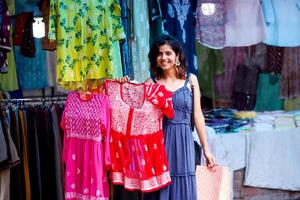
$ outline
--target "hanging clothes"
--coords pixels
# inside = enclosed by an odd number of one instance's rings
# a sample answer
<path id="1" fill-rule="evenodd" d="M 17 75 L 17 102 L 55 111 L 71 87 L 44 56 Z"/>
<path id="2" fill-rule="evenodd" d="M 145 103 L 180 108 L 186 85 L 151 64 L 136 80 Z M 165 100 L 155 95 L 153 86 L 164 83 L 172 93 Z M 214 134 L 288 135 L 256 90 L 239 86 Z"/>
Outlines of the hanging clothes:
<path id="1" fill-rule="evenodd" d="M 224 46 L 226 42 L 225 31 L 225 27 L 226 17 L 224 0 L 198 0 L 197 2 L 196 19 L 196 30 L 195 28 L 196 35 L 196 39 L 204 45 L 209 47 L 218 49 L 223 47 Z M 206 4 L 209 3 L 213 5 L 214 7 L 214 12 L 212 13 L 205 13 L 205 4 Z"/>
<path id="2" fill-rule="evenodd" d="M 131 50 L 133 71 L 134 79 L 138 82 L 144 82 L 150 75 L 148 56 L 149 50 L 150 31 L 149 22 L 148 3 L 144 0 L 132 0 L 132 9 L 131 7 L 132 13 L 132 33 L 130 42 L 131 46 Z M 143 24 L 143 26 L 140 25 Z"/>
<path id="3" fill-rule="evenodd" d="M 68 89 L 87 88 L 87 80 L 97 80 L 108 77 L 113 77 L 115 68 L 120 66 L 113 66 L 115 57 L 119 57 L 113 49 L 113 43 L 125 38 L 121 18 L 121 13 L 119 1 L 115 0 L 101 1 L 91 0 L 93 1 L 78 1 L 74 2 L 70 0 L 63 1 L 57 0 L 50 0 L 50 10 L 49 31 L 48 36 L 50 40 L 57 40 L 57 80 L 59 84 Z"/>
<path id="4" fill-rule="evenodd" d="M 300 45 L 300 0 L 281 1 L 283 0 L 262 0 L 261 2 L 263 10 L 265 20 L 266 32 L 266 37 L 264 43 L 275 46 L 290 47 L 295 47 Z"/>
<path id="5" fill-rule="evenodd" d="M 197 3 L 195 0 L 192 1 L 188 0 L 161 0 L 161 5 L 163 24 L 163 33 L 167 34 L 172 35 L 178 39 L 181 43 L 187 59 L 188 64 L 187 68 L 188 72 L 190 72 L 194 74 L 198 74 L 198 70 L 196 53 L 195 40 L 195 15 Z"/>
<path id="6" fill-rule="evenodd" d="M 121 49 L 123 70 L 123 74 L 128 76 L 132 79 L 134 78 L 133 75 L 132 67 L 130 58 L 131 58 L 130 54 L 129 43 L 129 36 L 131 35 L 129 28 L 130 20 L 128 10 L 128 1 L 126 0 L 120 0 L 121 12 L 121 16 L 124 29 L 126 36 L 126 40 L 122 41 L 120 45 L 121 45 Z"/>
<path id="7" fill-rule="evenodd" d="M 258 84 L 257 86 L 256 101 L 254 110 L 260 112 L 265 111 L 269 111 L 282 110 L 283 108 L 283 101 L 280 97 L 280 88 L 281 76 L 280 74 L 262 73 L 260 74 L 259 75 Z"/>
<path id="8" fill-rule="evenodd" d="M 51 51 L 56 50 L 57 43 L 55 42 L 57 41 L 50 41 L 48 37 L 49 27 L 49 23 L 50 5 L 50 0 L 41 0 L 40 3 L 40 9 L 43 15 L 43 21 L 45 24 L 45 37 L 42 38 L 42 46 L 43 50 L 47 50 Z"/>
<path id="9" fill-rule="evenodd" d="M 149 3 L 149 13 L 150 31 L 150 45 L 154 41 L 157 36 L 161 35 L 163 31 L 162 30 L 162 16 L 161 5 L 161 1 L 159 0 L 150 0 Z"/>
<path id="10" fill-rule="evenodd" d="M 8 68 L 8 72 L 4 74 L 1 74 L 0 72 L 0 89 L 4 91 L 14 91 L 19 89 L 19 87 L 17 77 L 16 66 L 14 54 L 14 51 L 9 51 L 11 52 L 7 53 Z M 12 40 L 12 35 L 10 37 Z"/>
<path id="11" fill-rule="evenodd" d="M 6 1 L 2 0 L 1 2 L 0 0 L 0 73 L 7 73 L 8 71 L 8 66 L 7 53 L 12 50 L 11 49 L 10 37 L 11 29 L 11 24 L 10 15 Z"/>
<path id="12" fill-rule="evenodd" d="M 196 74 L 198 74 L 199 82 L 200 87 L 202 96 L 204 96 L 210 98 L 214 98 L 215 94 L 214 87 L 215 82 L 214 81 L 215 76 L 222 74 L 223 71 L 222 66 L 222 51 L 218 49 L 212 49 L 205 46 L 199 43 L 196 43 L 197 57 L 197 59 L 199 67 L 199 73 Z"/>
<path id="13" fill-rule="evenodd" d="M 53 51 L 45 51 L 46 53 L 46 69 L 47 81 L 47 85 L 50 87 L 55 87 L 57 86 L 56 81 L 56 52 L 55 50 Z"/>
<path id="14" fill-rule="evenodd" d="M 15 2 L 15 14 L 17 15 L 24 12 L 34 12 L 36 9 L 37 5 L 39 1 L 40 0 L 14 0 Z"/>
<path id="15" fill-rule="evenodd" d="M 260 43 L 265 39 L 265 31 L 264 20 L 260 0 L 226 0 L 225 3 L 227 20 L 225 26 L 226 46 L 248 46 Z"/>
<path id="16" fill-rule="evenodd" d="M 34 39 L 36 50 L 35 57 L 26 57 L 22 55 L 21 51 L 21 47 L 17 46 L 14 46 L 14 52 L 16 64 L 17 71 L 19 80 L 20 86 L 23 89 L 41 89 L 47 86 L 46 64 L 46 52 L 42 50 L 41 39 Z"/>
<path id="17" fill-rule="evenodd" d="M 242 64 L 238 65 L 235 79 L 234 83 L 233 94 L 233 108 L 240 110 L 253 110 L 255 106 L 256 94 L 257 89 L 258 77 L 259 70 L 258 66 L 253 65 L 249 65 Z"/>
<path id="18" fill-rule="evenodd" d="M 6 0 L 8 6 L 9 12 L 11 16 L 14 15 L 15 15 L 15 0 Z"/>
<path id="19" fill-rule="evenodd" d="M 171 183 L 166 152 L 164 145 L 162 126 L 163 114 L 172 119 L 173 116 L 172 95 L 164 86 L 157 84 L 147 84 L 149 83 L 134 84 L 129 82 L 122 84 L 116 81 L 106 81 L 106 90 L 109 98 L 111 109 L 111 138 L 110 143 L 112 167 L 111 172 L 111 180 L 113 184 L 122 184 L 126 190 L 138 190 L 144 192 L 150 192 L 162 188 Z"/>
<path id="20" fill-rule="evenodd" d="M 105 95 L 93 93 L 90 100 L 85 100 L 81 99 L 80 94 L 76 92 L 71 92 L 68 95 L 61 123 L 61 126 L 64 130 L 63 160 L 66 164 L 65 189 L 65 199 L 109 199 L 109 191 L 107 174 L 107 170 L 110 166 L 109 134 L 110 128 L 110 115 L 109 110 L 108 97 Z"/>
<path id="21" fill-rule="evenodd" d="M 300 97 L 300 47 L 294 47 L 292 48 L 285 48 L 284 55 L 284 57 L 282 71 L 281 87 L 280 96 L 283 98 L 295 98 Z"/>
<path id="22" fill-rule="evenodd" d="M 283 47 L 279 47 L 271 46 L 267 45 L 266 58 L 266 65 L 264 69 L 264 72 L 271 73 L 280 74 L 282 69 L 284 54 L 284 49 Z"/>
<path id="23" fill-rule="evenodd" d="M 0 116 L 4 132 L 8 138 L 9 150 L 11 154 L 11 160 L 8 167 L 10 168 L 10 187 L 8 191 L 3 191 L 3 194 L 9 191 L 11 199 L 16 199 L 21 200 L 26 199 L 54 199 L 63 200 L 62 176 L 62 172 L 64 168 L 61 164 L 61 160 L 59 150 L 57 143 L 61 143 L 61 136 L 57 129 L 58 125 L 58 121 L 61 117 L 62 110 L 61 106 L 53 104 L 50 107 L 46 105 L 44 106 L 39 104 L 35 106 L 21 105 L 23 102 L 18 100 L 15 104 L 8 99 L 8 104 L 1 104 L 1 114 Z M 54 113 L 50 111 L 54 106 L 57 112 Z M 56 129 L 54 128 L 56 123 Z"/>
<path id="24" fill-rule="evenodd" d="M 215 76 L 214 80 L 216 91 L 216 98 L 219 99 L 225 100 L 231 103 L 233 91 L 235 76 L 236 76 L 237 66 L 244 63 L 245 49 L 244 47 L 226 47 L 222 49 L 222 61 L 223 71 L 222 73 Z"/>

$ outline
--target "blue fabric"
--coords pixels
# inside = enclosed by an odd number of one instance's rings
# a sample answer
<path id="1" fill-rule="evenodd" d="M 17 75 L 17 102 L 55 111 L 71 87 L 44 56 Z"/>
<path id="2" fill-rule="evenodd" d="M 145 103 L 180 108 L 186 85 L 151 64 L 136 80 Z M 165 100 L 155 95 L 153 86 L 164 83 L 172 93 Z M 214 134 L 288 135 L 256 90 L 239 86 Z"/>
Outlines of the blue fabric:
<path id="1" fill-rule="evenodd" d="M 184 52 L 185 52 L 188 64 L 188 71 L 194 74 L 198 74 L 198 70 L 196 54 L 195 39 L 195 18 L 194 14 L 196 11 L 197 1 L 166 0 L 162 0 L 161 3 L 161 7 L 163 23 L 163 29 L 164 27 L 163 33 L 172 35 L 176 37 L 180 41 L 183 46 Z"/>
<path id="2" fill-rule="evenodd" d="M 46 65 L 46 53 L 42 49 L 41 43 L 41 39 L 35 39 L 36 49 L 36 54 L 34 58 L 28 57 L 21 55 L 20 48 L 19 46 L 14 46 L 14 50 L 16 65 L 19 83 L 20 83 L 20 88 L 24 89 L 22 90 L 29 89 L 41 89 L 47 86 Z"/>
<path id="3" fill-rule="evenodd" d="M 262 0 L 262 7 L 266 24 L 266 38 L 264 42 L 269 45 L 278 46 L 284 46 L 288 47 L 299 46 L 300 44 L 300 0 L 291 0 L 287 1 L 277 0 Z"/>
<path id="4" fill-rule="evenodd" d="M 15 15 L 25 12 L 33 12 L 37 9 L 37 5 L 39 1 L 40 0 L 15 0 Z"/>
<path id="5" fill-rule="evenodd" d="M 128 21 L 127 4 L 127 0 L 120 0 L 121 12 L 121 17 L 124 29 L 126 35 L 126 39 L 122 42 L 121 43 L 121 55 L 122 59 L 123 71 L 124 76 L 128 75 L 132 80 L 133 78 L 133 71 L 132 66 L 130 60 L 130 55 L 128 41 Z"/>
<path id="6" fill-rule="evenodd" d="M 182 200 L 180 199 L 196 200 L 196 190 L 195 167 L 195 157 L 194 140 L 191 125 L 192 99 L 192 95 L 191 91 L 187 86 L 188 78 L 183 87 L 180 88 L 173 93 L 174 119 L 164 119 L 163 128 L 165 138 L 165 145 L 167 156 L 168 156 L 169 166 L 172 182 L 169 186 L 160 190 L 160 199 L 163 200 Z"/>

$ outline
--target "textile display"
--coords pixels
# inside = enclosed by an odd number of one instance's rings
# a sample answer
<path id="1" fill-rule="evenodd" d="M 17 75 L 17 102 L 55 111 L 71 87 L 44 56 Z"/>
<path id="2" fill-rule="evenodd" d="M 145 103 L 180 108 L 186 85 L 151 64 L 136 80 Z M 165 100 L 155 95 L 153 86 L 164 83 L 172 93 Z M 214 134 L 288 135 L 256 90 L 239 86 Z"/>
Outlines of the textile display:
<path id="1" fill-rule="evenodd" d="M 196 36 L 196 39 L 204 45 L 209 47 L 212 48 L 217 48 L 215 49 L 222 48 L 225 44 L 226 40 L 225 35 L 225 23 L 226 19 L 225 10 L 224 0 L 217 0 L 213 1 L 209 0 L 198 0 L 197 2 L 196 17 L 196 28 L 195 32 Z M 215 10 L 213 14 L 209 15 L 205 14 L 203 11 L 203 5 L 207 3 L 214 3 Z"/>
<path id="2" fill-rule="evenodd" d="M 118 42 L 125 38 L 121 17 L 121 9 L 118 0 L 99 1 L 95 0 L 89 1 L 76 1 L 68 0 L 64 1 L 54 0 L 50 0 L 49 32 L 48 36 L 50 40 L 57 40 L 57 79 L 58 83 L 67 89 L 87 88 L 88 80 L 98 80 L 102 78 L 112 78 L 114 74 L 114 69 L 122 66 L 114 66 L 115 59 L 121 60 L 120 55 L 116 54 L 114 46 L 114 42 Z M 100 82 L 95 84 L 99 86 Z"/>
<path id="3" fill-rule="evenodd" d="M 108 98 L 106 95 L 93 93 L 90 100 L 83 100 L 78 92 L 70 92 L 67 98 L 64 112 L 62 117 L 61 126 L 64 130 L 64 136 L 63 159 L 66 163 L 65 190 L 65 199 L 109 199 L 109 188 L 107 174 L 107 170 L 110 166 L 109 134 L 110 128 L 110 115 L 109 111 Z"/>
<path id="4" fill-rule="evenodd" d="M 172 104 L 172 93 L 167 91 L 163 85 L 151 83 L 134 84 L 129 82 L 121 84 L 119 82 L 107 80 L 105 84 L 111 108 L 111 136 L 110 143 L 111 161 L 112 165 L 111 170 L 111 179 L 113 184 L 122 184 L 126 190 L 139 190 L 143 192 L 150 192 L 161 188 L 171 183 L 169 168 L 164 143 L 162 127 L 162 121 L 164 115 L 171 118 L 174 116 Z"/>

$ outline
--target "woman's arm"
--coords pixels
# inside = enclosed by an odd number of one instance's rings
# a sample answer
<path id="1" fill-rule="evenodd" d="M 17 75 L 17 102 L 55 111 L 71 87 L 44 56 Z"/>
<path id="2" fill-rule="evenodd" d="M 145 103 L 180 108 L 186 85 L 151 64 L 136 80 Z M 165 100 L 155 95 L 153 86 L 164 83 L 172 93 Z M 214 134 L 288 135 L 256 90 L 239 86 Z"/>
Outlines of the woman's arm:
<path id="1" fill-rule="evenodd" d="M 193 95 L 194 101 L 194 117 L 195 127 L 197 131 L 204 153 L 204 154 L 206 158 L 206 162 L 209 167 L 213 167 L 215 164 L 215 160 L 211 153 L 210 152 L 208 147 L 207 136 L 205 128 L 205 122 L 201 107 L 201 103 L 200 99 L 201 97 L 200 93 L 200 89 L 197 77 L 193 74 L 190 75 L 191 82 L 194 86 L 194 97 Z"/>

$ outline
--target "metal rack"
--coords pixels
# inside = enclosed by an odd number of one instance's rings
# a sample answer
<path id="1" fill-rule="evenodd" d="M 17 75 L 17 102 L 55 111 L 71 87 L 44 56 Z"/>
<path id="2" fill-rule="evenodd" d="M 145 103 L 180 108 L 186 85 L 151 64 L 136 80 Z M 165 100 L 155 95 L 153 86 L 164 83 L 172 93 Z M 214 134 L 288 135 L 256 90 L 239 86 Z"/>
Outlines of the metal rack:
<path id="1" fill-rule="evenodd" d="M 65 101 L 67 97 L 65 96 L 57 96 L 53 97 L 39 97 L 29 98 L 11 99 L 0 99 L 0 101 L 1 105 L 5 105 L 14 104 L 21 105 L 35 103 L 35 104 L 38 103 L 46 104 L 47 103 L 60 103 L 65 102 Z"/>

